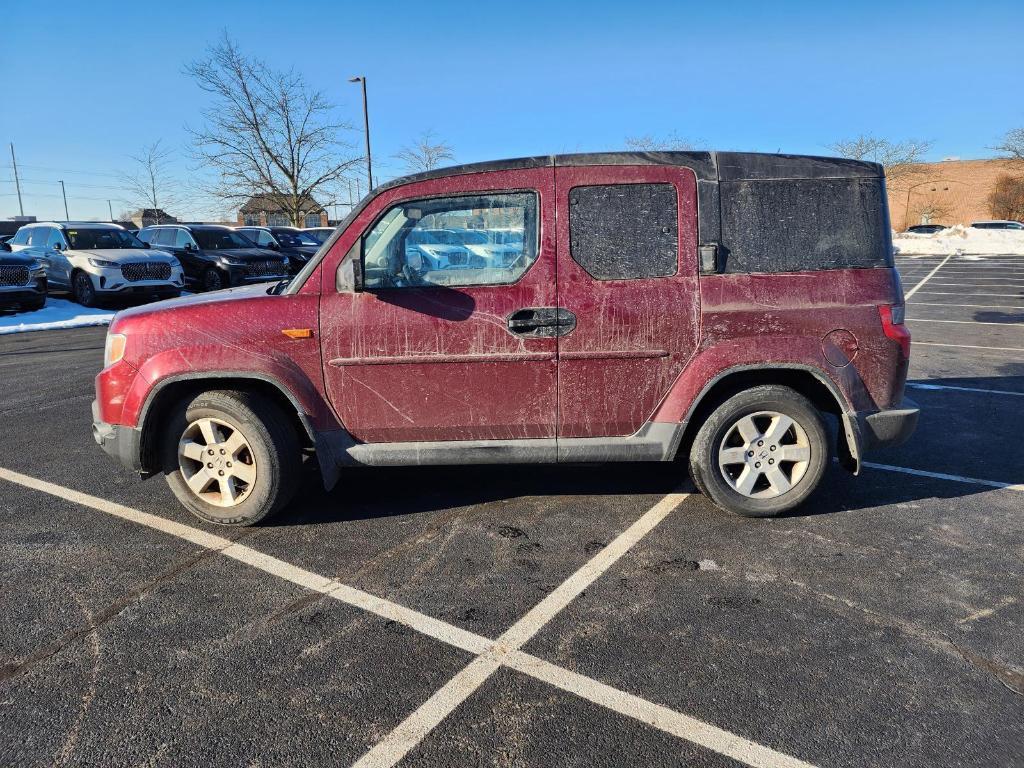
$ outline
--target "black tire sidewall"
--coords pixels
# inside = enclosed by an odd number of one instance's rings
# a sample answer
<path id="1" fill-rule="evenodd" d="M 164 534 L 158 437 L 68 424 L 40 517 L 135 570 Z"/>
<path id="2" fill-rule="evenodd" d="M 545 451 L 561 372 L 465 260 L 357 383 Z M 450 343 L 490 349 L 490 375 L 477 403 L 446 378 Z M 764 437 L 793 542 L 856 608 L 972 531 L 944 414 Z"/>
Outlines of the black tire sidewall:
<path id="1" fill-rule="evenodd" d="M 95 305 L 96 294 L 90 277 L 86 274 L 82 272 L 75 273 L 72 283 L 72 294 L 76 302 L 83 306 L 90 307 Z M 86 289 L 80 292 L 80 286 L 82 286 Z"/>
<path id="2" fill-rule="evenodd" d="M 263 398 L 251 394 L 219 391 L 201 394 L 188 403 L 180 403 L 172 412 L 167 420 L 162 449 L 162 464 L 167 482 L 177 498 L 189 511 L 206 522 L 226 526 L 244 526 L 256 524 L 276 512 L 291 499 L 298 471 L 299 449 L 295 438 L 281 428 L 283 421 L 276 406 Z M 187 485 L 178 466 L 177 445 L 188 424 L 205 417 L 218 419 L 241 431 L 248 442 L 257 466 L 257 480 L 248 497 L 239 506 L 224 508 L 209 504 L 196 496 Z"/>
<path id="3" fill-rule="evenodd" d="M 804 502 L 818 486 L 830 459 L 830 444 L 825 423 L 817 409 L 804 397 L 788 387 L 770 385 L 752 388 L 729 398 L 712 413 L 699 432 L 691 456 L 692 471 L 699 473 L 698 485 L 719 506 L 734 513 L 750 517 L 773 517 L 792 509 Z M 742 417 L 761 411 L 775 411 L 793 418 L 807 434 L 811 452 L 810 463 L 804 475 L 793 489 L 783 495 L 769 499 L 756 499 L 743 496 L 728 485 L 718 466 L 718 447 L 736 421 Z"/>
<path id="4" fill-rule="evenodd" d="M 223 276 L 215 267 L 209 267 L 203 272 L 202 279 L 202 284 L 204 291 L 214 291 L 223 289 L 225 286 L 225 281 Z"/>

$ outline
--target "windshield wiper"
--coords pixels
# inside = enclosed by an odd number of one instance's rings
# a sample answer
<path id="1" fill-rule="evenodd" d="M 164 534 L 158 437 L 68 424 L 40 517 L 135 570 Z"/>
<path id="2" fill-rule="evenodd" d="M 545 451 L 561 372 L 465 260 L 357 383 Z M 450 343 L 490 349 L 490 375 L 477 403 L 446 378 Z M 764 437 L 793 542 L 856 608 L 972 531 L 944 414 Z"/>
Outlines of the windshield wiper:
<path id="1" fill-rule="evenodd" d="M 289 284 L 291 280 L 290 278 L 286 278 L 279 281 L 270 288 L 268 289 L 267 293 L 270 295 L 279 295 Z"/>

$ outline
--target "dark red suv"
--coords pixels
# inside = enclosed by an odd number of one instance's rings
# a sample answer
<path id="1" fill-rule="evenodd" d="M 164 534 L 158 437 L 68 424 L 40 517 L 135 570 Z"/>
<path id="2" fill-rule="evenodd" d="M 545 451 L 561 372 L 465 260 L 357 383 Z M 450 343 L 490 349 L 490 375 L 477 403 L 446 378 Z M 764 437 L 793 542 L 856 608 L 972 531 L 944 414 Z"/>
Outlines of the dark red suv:
<path id="1" fill-rule="evenodd" d="M 689 152 L 570 155 L 491 162 L 428 172 L 387 183 L 363 200 L 295 278 L 136 308 L 118 314 L 111 326 L 94 409 L 94 437 L 107 452 L 144 474 L 163 473 L 182 504 L 204 520 L 231 525 L 252 524 L 284 506 L 298 489 L 302 457 L 315 454 L 325 485 L 333 486 L 343 466 L 687 460 L 695 484 L 721 507 L 746 515 L 772 516 L 798 505 L 817 487 L 835 449 L 842 465 L 856 473 L 863 451 L 904 441 L 915 428 L 918 410 L 902 399 L 909 352 L 901 284 L 893 265 L 883 172 L 878 164 L 802 156 Z"/>

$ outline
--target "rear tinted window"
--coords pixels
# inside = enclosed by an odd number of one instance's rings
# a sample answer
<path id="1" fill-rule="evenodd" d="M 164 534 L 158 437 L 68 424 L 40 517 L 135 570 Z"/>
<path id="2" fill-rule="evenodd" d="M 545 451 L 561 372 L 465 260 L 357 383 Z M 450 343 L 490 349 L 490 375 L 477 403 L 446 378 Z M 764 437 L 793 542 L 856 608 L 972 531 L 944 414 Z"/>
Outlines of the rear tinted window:
<path id="1" fill-rule="evenodd" d="M 815 180 L 742 181 L 721 183 L 722 229 L 726 273 L 775 272 L 891 266 L 891 246 L 884 186 L 880 179 L 820 179 Z"/>
<path id="2" fill-rule="evenodd" d="M 671 184 L 626 184 L 577 187 L 570 190 L 570 247 L 572 258 L 592 276 L 602 280 L 637 279 L 669 276 L 676 274 L 678 259 L 678 223 L 676 190 Z"/>

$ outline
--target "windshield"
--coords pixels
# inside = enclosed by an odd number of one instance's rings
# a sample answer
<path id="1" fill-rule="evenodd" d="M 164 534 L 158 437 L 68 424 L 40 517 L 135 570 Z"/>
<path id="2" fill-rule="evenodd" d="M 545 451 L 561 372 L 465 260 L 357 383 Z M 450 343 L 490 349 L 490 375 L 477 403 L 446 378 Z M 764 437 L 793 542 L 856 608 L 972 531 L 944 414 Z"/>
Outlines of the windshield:
<path id="1" fill-rule="evenodd" d="M 192 235 L 201 249 L 208 250 L 250 248 L 255 247 L 253 243 L 231 230 L 225 229 L 192 229 Z"/>
<path id="2" fill-rule="evenodd" d="M 133 234 L 121 229 L 91 228 L 87 229 L 69 229 L 64 232 L 72 250 L 96 250 L 143 248 L 145 247 Z"/>
<path id="3" fill-rule="evenodd" d="M 294 232 L 286 230 L 272 230 L 274 236 L 281 245 L 288 247 L 311 246 L 318 246 L 320 243 L 308 233 L 304 232 Z"/>
<path id="4" fill-rule="evenodd" d="M 471 244 L 485 245 L 489 243 L 487 236 L 482 232 L 463 230 L 457 233 L 463 243 L 468 245 Z"/>

